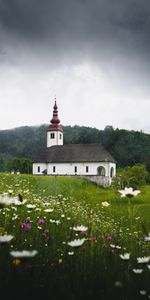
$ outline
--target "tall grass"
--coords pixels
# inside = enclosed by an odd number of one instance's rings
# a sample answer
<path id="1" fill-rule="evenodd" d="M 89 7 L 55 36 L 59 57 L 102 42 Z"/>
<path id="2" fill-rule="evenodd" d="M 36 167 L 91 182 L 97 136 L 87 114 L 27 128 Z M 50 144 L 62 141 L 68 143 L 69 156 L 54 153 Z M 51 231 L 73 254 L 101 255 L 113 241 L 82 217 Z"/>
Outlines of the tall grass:
<path id="1" fill-rule="evenodd" d="M 150 186 L 142 187 L 141 194 L 132 198 L 121 198 L 117 190 L 110 188 L 101 188 L 94 184 L 82 179 L 70 177 L 56 177 L 8 174 L 0 174 L 0 194 L 9 196 L 17 199 L 19 193 L 23 196 L 24 204 L 20 205 L 2 205 L 0 211 L 0 236 L 10 234 L 15 237 L 9 242 L 0 243 L 0 287 L 7 297 L 11 290 L 11 297 L 29 297 L 31 292 L 38 296 L 50 299 L 102 299 L 106 300 L 115 299 L 119 300 L 150 299 L 150 290 L 149 283 L 150 277 L 149 262 L 138 263 L 137 258 L 142 257 L 150 257 L 150 242 L 144 239 L 149 236 L 150 230 Z M 9 253 L 13 250 L 38 250 L 36 257 L 13 258 Z M 68 243 L 74 239 L 85 239 L 82 246 L 72 247 Z M 83 225 L 87 227 L 87 231 L 74 231 L 74 225 Z M 30 228 L 26 233 L 21 225 L 29 218 Z M 129 259 L 120 258 L 124 253 L 129 253 Z M 39 220 L 44 220 L 43 224 L 39 224 Z M 137 273 L 140 268 L 141 273 Z M 104 205 L 105 201 L 108 206 Z M 30 207 L 29 204 L 35 205 Z"/>

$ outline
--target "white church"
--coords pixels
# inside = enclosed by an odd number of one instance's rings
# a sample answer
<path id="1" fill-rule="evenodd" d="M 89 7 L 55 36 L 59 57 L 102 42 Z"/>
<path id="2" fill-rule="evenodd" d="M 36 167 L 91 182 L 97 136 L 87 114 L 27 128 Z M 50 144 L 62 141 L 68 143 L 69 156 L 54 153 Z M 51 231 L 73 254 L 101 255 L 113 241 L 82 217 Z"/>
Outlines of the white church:
<path id="1" fill-rule="evenodd" d="M 47 130 L 47 146 L 43 150 L 36 158 L 33 162 L 33 175 L 41 175 L 45 174 L 53 176 L 61 175 L 66 176 L 81 176 L 95 182 L 100 185 L 105 186 L 111 185 L 112 177 L 116 175 L 116 161 L 104 147 L 100 144 L 63 144 L 63 130 L 62 126 L 58 117 L 58 108 L 55 100 L 55 102 L 53 109 L 53 116 L 50 122 L 50 124 Z"/>

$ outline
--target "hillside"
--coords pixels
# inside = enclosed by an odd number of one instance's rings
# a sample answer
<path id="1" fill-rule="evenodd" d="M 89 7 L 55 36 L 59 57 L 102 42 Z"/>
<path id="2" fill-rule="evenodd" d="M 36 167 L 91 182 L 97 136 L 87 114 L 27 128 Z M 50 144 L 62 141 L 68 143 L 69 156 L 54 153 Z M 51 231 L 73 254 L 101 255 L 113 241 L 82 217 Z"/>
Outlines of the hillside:
<path id="1" fill-rule="evenodd" d="M 122 129 L 115 129 L 111 126 L 106 126 L 105 130 L 99 130 L 95 128 L 80 126 L 63 126 L 64 132 L 64 143 L 102 143 L 107 150 L 113 155 L 117 162 L 118 167 L 123 167 L 129 165 L 133 165 L 137 163 L 145 163 L 149 168 L 150 154 L 150 135 L 142 132 L 134 131 L 130 131 Z M 0 131 L 0 158 L 4 160 L 13 157 L 20 157 L 27 158 L 32 160 L 37 153 L 46 145 L 46 130 L 48 125 L 45 124 L 40 126 L 30 126 L 20 127 L 13 129 Z"/>

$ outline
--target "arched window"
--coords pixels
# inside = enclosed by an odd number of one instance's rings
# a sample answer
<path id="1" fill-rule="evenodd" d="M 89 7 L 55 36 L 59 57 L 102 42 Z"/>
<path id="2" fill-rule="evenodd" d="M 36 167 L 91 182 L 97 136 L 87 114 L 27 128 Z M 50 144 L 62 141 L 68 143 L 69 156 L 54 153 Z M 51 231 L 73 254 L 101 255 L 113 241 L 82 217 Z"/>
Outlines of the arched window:
<path id="1" fill-rule="evenodd" d="M 101 167 L 98 167 L 97 172 L 98 170 L 98 175 L 101 176 L 105 176 L 105 172 L 106 174 L 105 169 L 103 166 L 99 166 Z"/>
<path id="2" fill-rule="evenodd" d="M 112 178 L 114 175 L 114 169 L 115 168 L 111 167 L 110 172 L 110 177 Z"/>

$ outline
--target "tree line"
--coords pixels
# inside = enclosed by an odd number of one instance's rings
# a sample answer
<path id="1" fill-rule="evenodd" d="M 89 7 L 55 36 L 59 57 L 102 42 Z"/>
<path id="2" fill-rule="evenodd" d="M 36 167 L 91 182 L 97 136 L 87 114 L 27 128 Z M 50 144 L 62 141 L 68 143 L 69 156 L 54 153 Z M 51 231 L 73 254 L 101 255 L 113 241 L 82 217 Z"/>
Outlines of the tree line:
<path id="1" fill-rule="evenodd" d="M 103 131 L 96 128 L 74 125 L 76 126 L 63 126 L 64 134 L 64 142 L 65 144 L 69 143 L 73 144 L 78 143 L 101 143 L 112 155 L 116 159 L 118 168 L 122 168 L 128 166 L 132 166 L 136 164 L 144 164 L 150 173 L 150 134 L 145 133 L 141 131 L 131 131 L 123 129 L 113 128 L 113 126 L 106 126 Z M 13 129 L 0 131 L 0 171 L 10 171 L 12 168 L 21 172 L 30 173 L 32 169 L 32 161 L 37 154 L 46 146 L 46 131 L 49 124 L 44 124 L 40 126 L 26 126 L 20 127 Z"/>

